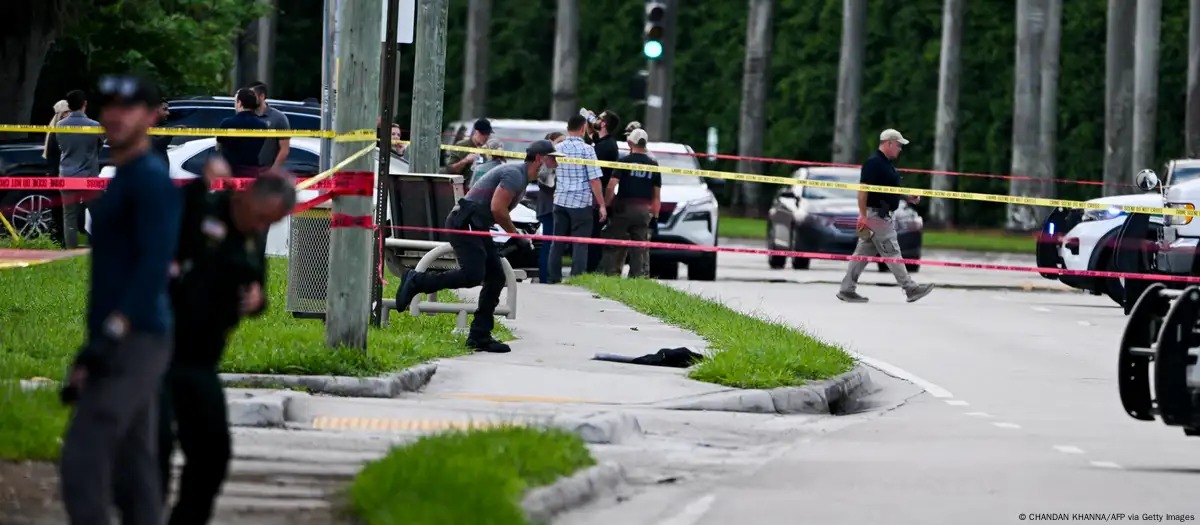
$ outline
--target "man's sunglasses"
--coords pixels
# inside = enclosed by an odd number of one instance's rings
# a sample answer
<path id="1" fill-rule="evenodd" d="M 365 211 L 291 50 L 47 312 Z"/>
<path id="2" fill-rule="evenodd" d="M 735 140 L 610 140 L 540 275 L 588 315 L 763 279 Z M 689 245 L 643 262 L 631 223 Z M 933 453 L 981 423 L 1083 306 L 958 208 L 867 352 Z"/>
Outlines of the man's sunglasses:
<path id="1" fill-rule="evenodd" d="M 118 96 L 128 98 L 133 96 L 141 85 L 137 79 L 129 77 L 106 75 L 100 79 L 99 85 L 100 93 L 106 96 Z"/>

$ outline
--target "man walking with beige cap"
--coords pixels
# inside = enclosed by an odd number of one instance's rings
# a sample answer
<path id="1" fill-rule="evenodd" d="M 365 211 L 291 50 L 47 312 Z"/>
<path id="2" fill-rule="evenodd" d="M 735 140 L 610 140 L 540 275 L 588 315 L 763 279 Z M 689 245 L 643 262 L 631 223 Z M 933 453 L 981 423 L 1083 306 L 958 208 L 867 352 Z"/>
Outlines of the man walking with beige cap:
<path id="1" fill-rule="evenodd" d="M 877 256 L 893 259 L 901 259 L 901 253 L 896 230 L 892 222 L 893 214 L 899 206 L 900 194 L 859 191 L 857 200 L 859 213 L 857 230 L 859 239 L 853 256 Z M 899 187 L 901 183 L 901 177 L 892 162 L 909 142 L 896 129 L 886 129 L 880 135 L 880 146 L 861 166 L 860 184 Z M 928 295 L 934 289 L 932 284 L 919 285 L 912 280 L 903 262 L 888 262 L 888 266 L 906 295 L 908 302 L 914 302 Z M 837 296 L 842 301 L 854 303 L 865 303 L 869 299 L 856 293 L 857 282 L 862 272 L 869 263 L 863 260 L 851 260 Z M 919 196 L 907 196 L 906 200 L 912 205 L 919 201 Z"/>

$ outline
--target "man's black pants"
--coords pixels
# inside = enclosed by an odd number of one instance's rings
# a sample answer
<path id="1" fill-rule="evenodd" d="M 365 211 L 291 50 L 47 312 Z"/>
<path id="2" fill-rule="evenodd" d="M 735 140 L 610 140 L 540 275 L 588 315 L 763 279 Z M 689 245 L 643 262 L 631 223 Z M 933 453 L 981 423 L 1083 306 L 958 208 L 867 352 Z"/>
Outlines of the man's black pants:
<path id="1" fill-rule="evenodd" d="M 210 520 L 216 500 L 227 474 L 231 457 L 231 441 L 225 395 L 215 365 L 204 365 L 173 363 L 165 378 L 162 390 L 159 431 L 159 459 L 164 500 L 169 501 L 171 478 L 171 457 L 177 439 L 185 457 L 185 463 L 181 474 L 178 500 L 170 515 L 169 525 L 204 524 Z"/>
<path id="2" fill-rule="evenodd" d="M 598 244 L 589 246 L 586 271 L 590 273 L 596 273 L 600 271 L 600 266 L 604 250 L 603 246 Z M 604 224 L 599 220 L 599 208 L 593 208 L 593 224 L 591 234 L 591 238 L 598 239 L 603 237 Z"/>
<path id="3" fill-rule="evenodd" d="M 443 273 L 410 273 L 408 278 L 412 280 L 412 289 L 419 294 L 436 292 L 441 290 L 468 288 L 482 285 L 469 333 L 468 339 L 478 340 L 490 337 L 494 326 L 494 312 L 506 282 L 502 261 L 494 242 L 490 236 L 459 234 L 449 234 L 449 242 L 454 250 L 458 263 L 458 268 Z M 489 231 L 494 224 L 490 212 L 468 201 L 460 201 L 459 205 L 448 217 L 445 225 L 447 229 L 460 230 Z"/>

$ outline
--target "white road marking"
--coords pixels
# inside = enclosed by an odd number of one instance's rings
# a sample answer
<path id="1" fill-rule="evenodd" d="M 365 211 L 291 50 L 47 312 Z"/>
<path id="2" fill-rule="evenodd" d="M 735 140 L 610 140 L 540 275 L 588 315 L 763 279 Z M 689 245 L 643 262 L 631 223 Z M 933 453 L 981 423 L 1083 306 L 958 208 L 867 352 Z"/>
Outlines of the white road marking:
<path id="1" fill-rule="evenodd" d="M 1006 301 L 1008 300 L 1004 297 L 999 295 L 993 295 L 992 298 L 999 301 Z"/>
<path id="2" fill-rule="evenodd" d="M 975 417 L 976 417 L 988 418 L 995 417 L 985 412 L 967 412 L 969 413 L 965 413 L 965 415 Z"/>
<path id="3" fill-rule="evenodd" d="M 1042 312 L 1044 313 L 1048 313 L 1052 311 L 1048 308 L 1035 306 L 1031 308 L 1035 311 Z"/>
<path id="4" fill-rule="evenodd" d="M 1090 464 L 1095 467 L 1102 468 L 1117 469 L 1121 469 L 1122 467 L 1114 462 L 1104 461 L 1091 461 Z"/>
<path id="5" fill-rule="evenodd" d="M 707 513 L 715 500 L 715 495 L 708 494 L 690 503 L 678 514 L 666 520 L 660 522 L 660 525 L 693 525 Z"/>
<path id="6" fill-rule="evenodd" d="M 923 379 L 900 368 L 882 361 L 852 352 L 852 355 L 858 360 L 891 376 L 908 381 L 922 388 L 936 398 L 946 399 L 955 397 L 952 393 L 941 387 Z"/>
<path id="7" fill-rule="evenodd" d="M 992 424 L 995 426 L 1001 428 L 1017 429 L 1022 428 L 1018 424 L 1003 422 L 997 422 Z"/>
<path id="8" fill-rule="evenodd" d="M 1094 325 L 1090 322 L 1086 321 L 1077 321 L 1078 324 L 1082 326 L 1092 326 Z"/>
<path id="9" fill-rule="evenodd" d="M 1072 454 L 1084 454 L 1084 452 L 1081 448 L 1073 446 L 1061 445 L 1057 445 L 1052 448 L 1058 451 L 1063 453 Z"/>
<path id="10" fill-rule="evenodd" d="M 962 400 L 947 400 L 945 401 L 948 405 L 955 406 L 967 406 L 970 404 L 966 401 Z"/>

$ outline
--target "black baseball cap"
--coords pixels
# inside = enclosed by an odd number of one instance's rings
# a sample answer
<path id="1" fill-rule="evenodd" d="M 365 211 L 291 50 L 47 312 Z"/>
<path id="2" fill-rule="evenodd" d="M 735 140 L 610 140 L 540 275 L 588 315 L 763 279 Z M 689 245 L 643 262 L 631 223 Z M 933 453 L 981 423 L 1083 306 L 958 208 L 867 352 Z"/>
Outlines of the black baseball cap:
<path id="1" fill-rule="evenodd" d="M 558 152 L 552 142 L 543 139 L 535 141 L 528 146 L 526 151 L 527 155 L 543 155 L 559 157 L 563 156 L 562 153 Z"/>
<path id="2" fill-rule="evenodd" d="M 473 128 L 475 132 L 476 131 L 484 135 L 492 135 L 493 129 L 491 123 L 486 119 L 481 118 L 476 121 Z"/>
<path id="3" fill-rule="evenodd" d="M 135 75 L 106 75 L 99 80 L 99 92 L 101 96 L 101 106 L 113 105 L 158 107 L 164 100 L 155 85 L 146 79 Z"/>

